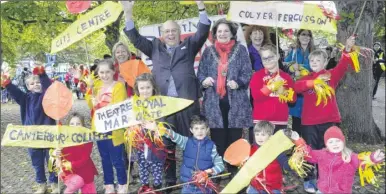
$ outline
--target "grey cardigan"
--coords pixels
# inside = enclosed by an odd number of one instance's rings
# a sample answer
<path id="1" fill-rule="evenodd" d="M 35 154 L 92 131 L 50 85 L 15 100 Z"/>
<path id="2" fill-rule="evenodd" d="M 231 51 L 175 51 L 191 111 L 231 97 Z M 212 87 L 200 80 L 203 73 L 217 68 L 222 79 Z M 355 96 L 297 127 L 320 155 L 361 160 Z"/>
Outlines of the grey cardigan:
<path id="1" fill-rule="evenodd" d="M 233 90 L 227 87 L 227 93 L 230 106 L 230 110 L 228 116 L 229 128 L 244 128 L 252 126 L 252 110 L 249 98 L 248 97 L 248 88 L 252 72 L 251 63 L 249 58 L 247 49 L 243 45 L 236 43 L 233 47 L 228 57 L 228 65 L 227 80 L 233 80 L 237 82 L 240 88 Z M 207 77 L 212 77 L 215 81 L 214 86 L 204 89 L 204 95 L 203 108 L 202 112 L 206 117 L 208 119 L 210 128 L 223 128 L 223 123 L 222 116 L 219 104 L 220 98 L 216 91 L 217 69 L 219 59 L 219 55 L 214 46 L 209 46 L 204 52 L 202 56 L 198 70 L 197 76 L 201 84 Z"/>

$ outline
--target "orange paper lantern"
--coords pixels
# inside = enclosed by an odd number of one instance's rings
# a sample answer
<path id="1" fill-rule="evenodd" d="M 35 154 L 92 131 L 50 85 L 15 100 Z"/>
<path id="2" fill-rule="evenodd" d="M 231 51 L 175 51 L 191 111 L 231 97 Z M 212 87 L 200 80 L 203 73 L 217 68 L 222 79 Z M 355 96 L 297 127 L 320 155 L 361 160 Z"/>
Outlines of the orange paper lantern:
<path id="1" fill-rule="evenodd" d="M 43 105 L 44 112 L 50 117 L 56 120 L 59 120 L 68 114 L 72 107 L 73 98 L 72 93 L 65 85 L 60 82 L 56 81 L 46 90 L 45 96 L 44 94 L 42 105 Z"/>
<path id="2" fill-rule="evenodd" d="M 129 60 L 119 65 L 119 72 L 120 74 L 125 80 L 128 85 L 133 88 L 134 86 L 135 81 L 136 77 L 144 73 L 151 73 L 151 71 L 145 63 L 144 63 L 140 60 Z"/>
<path id="3" fill-rule="evenodd" d="M 224 160 L 230 164 L 234 166 L 239 166 L 242 164 L 249 158 L 250 152 L 251 147 L 248 141 L 244 139 L 239 139 L 230 145 L 227 149 L 224 154 Z"/>

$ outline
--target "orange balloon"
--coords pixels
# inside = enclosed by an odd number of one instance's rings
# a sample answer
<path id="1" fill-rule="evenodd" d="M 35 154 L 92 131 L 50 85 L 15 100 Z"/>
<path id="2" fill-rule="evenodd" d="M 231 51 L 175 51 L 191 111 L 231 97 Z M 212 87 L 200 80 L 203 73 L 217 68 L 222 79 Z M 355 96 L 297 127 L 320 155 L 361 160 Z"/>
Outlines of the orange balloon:
<path id="1" fill-rule="evenodd" d="M 250 152 L 251 147 L 249 143 L 246 139 L 239 139 L 230 145 L 227 149 L 224 154 L 224 160 L 230 164 L 235 166 L 239 166 L 249 158 Z"/>
<path id="2" fill-rule="evenodd" d="M 44 95 L 42 104 L 43 106 L 44 112 L 50 117 L 56 120 L 59 120 L 68 114 L 72 107 L 73 100 L 73 96 L 71 91 L 62 83 L 61 82 L 55 81 L 46 91 L 45 95 Z"/>
<path id="3" fill-rule="evenodd" d="M 144 63 L 140 60 L 129 60 L 119 65 L 119 72 L 120 74 L 125 80 L 128 85 L 133 88 L 134 86 L 135 81 L 136 77 L 144 73 L 151 73 L 151 71 L 145 63 Z"/>

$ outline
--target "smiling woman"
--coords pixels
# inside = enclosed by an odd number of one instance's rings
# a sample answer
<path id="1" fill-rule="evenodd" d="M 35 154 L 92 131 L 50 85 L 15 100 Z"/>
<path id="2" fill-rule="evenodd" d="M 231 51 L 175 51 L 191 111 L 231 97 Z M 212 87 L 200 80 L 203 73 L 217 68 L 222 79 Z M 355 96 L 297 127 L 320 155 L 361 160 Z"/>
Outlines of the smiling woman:
<path id="1" fill-rule="evenodd" d="M 215 143 L 220 155 L 223 156 L 226 149 L 230 144 L 242 137 L 242 128 L 248 128 L 252 126 L 251 109 L 251 105 L 248 98 L 248 87 L 252 72 L 250 60 L 246 48 L 235 40 L 238 26 L 234 23 L 221 18 L 214 25 L 212 31 L 212 36 L 215 44 L 206 48 L 202 55 L 197 74 L 199 80 L 204 89 L 203 113 L 208 120 L 212 139 Z M 233 173 L 237 172 L 237 167 L 233 166 L 229 166 L 228 170 Z"/>

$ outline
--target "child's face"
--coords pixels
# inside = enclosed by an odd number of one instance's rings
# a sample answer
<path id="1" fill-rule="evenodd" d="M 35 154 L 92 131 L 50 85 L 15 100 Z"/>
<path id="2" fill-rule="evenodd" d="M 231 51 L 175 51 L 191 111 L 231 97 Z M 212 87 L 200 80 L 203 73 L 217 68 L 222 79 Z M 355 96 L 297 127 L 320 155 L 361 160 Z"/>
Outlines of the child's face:
<path id="1" fill-rule="evenodd" d="M 108 64 L 101 64 L 100 66 L 99 64 L 98 75 L 103 82 L 104 84 L 108 84 L 113 82 L 113 77 L 115 72 L 111 69 L 110 68 Z"/>
<path id="2" fill-rule="evenodd" d="M 82 123 L 79 117 L 72 117 L 69 123 L 69 126 L 82 126 Z"/>
<path id="3" fill-rule="evenodd" d="M 326 145 L 326 146 L 328 150 L 329 151 L 333 153 L 339 153 L 343 151 L 344 147 L 344 142 L 341 140 L 337 138 L 331 138 L 327 140 Z"/>
<path id="4" fill-rule="evenodd" d="M 255 142 L 260 146 L 261 146 L 269 139 L 270 135 L 266 133 L 262 132 L 256 132 L 254 133 L 255 137 Z"/>
<path id="5" fill-rule="evenodd" d="M 194 126 L 190 128 L 190 130 L 195 138 L 199 140 L 201 140 L 205 138 L 206 137 L 209 130 L 209 128 L 204 124 L 195 124 L 197 125 L 192 125 Z"/>
<path id="6" fill-rule="evenodd" d="M 30 77 L 32 78 L 26 79 L 27 83 L 26 85 L 28 90 L 34 93 L 40 93 L 42 92 L 42 88 L 41 84 L 40 79 L 39 79 L 35 77 Z"/>
<path id="7" fill-rule="evenodd" d="M 261 52 L 261 57 L 263 65 L 265 69 L 272 73 L 274 73 L 278 71 L 278 58 L 276 54 L 269 50 L 265 50 Z"/>
<path id="8" fill-rule="evenodd" d="M 310 57 L 310 66 L 313 72 L 317 72 L 316 73 L 324 69 L 327 64 L 327 60 L 323 58 L 325 57 L 322 56 L 317 55 Z"/>
<path id="9" fill-rule="evenodd" d="M 139 81 L 138 84 L 138 88 L 139 96 L 145 98 L 145 99 L 151 97 L 153 94 L 153 87 L 150 81 Z"/>

